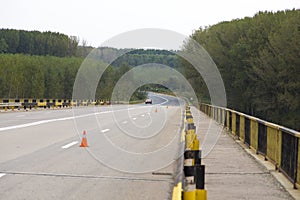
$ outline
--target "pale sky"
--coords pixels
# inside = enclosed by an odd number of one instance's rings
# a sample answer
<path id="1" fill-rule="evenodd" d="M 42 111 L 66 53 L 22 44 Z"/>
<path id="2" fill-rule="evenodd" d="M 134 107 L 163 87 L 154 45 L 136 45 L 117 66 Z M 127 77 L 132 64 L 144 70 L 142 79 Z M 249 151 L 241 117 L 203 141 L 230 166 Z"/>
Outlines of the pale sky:
<path id="1" fill-rule="evenodd" d="M 251 16 L 260 11 L 273 11 L 297 8 L 300 9 L 300 0 L 210 0 L 206 1 L 200 0 L 108 0 L 87 0 L 83 1 L 77 0 L 1 0 L 0 23 L 0 28 L 7 28 L 28 30 L 49 31 L 59 32 L 69 35 L 76 36 L 87 41 L 89 45 L 96 47 L 101 45 L 105 41 L 118 34 L 136 29 L 145 28 L 158 28 L 172 30 L 187 36 L 200 27 L 211 25 L 224 21 Z"/>

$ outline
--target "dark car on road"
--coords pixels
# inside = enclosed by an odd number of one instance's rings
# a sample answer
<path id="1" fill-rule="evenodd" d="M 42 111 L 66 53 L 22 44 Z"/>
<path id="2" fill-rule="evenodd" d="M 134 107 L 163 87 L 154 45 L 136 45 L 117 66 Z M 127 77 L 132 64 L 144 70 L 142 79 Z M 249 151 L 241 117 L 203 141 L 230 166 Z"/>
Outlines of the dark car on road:
<path id="1" fill-rule="evenodd" d="M 152 99 L 146 99 L 145 104 L 152 104 Z"/>

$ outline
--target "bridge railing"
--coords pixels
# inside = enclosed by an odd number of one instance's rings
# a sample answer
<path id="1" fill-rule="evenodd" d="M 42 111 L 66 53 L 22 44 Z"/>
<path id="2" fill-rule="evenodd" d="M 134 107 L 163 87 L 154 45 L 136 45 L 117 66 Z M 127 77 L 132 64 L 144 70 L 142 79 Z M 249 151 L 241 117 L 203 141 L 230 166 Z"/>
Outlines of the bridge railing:
<path id="1" fill-rule="evenodd" d="M 223 125 L 237 138 L 246 144 L 249 148 L 253 149 L 256 153 L 264 156 L 266 161 L 267 159 L 274 164 L 276 170 L 278 170 L 284 174 L 293 184 L 295 189 L 300 186 L 300 146 L 299 142 L 300 132 L 275 124 L 271 123 L 249 115 L 226 108 L 204 104 L 200 104 L 200 110 L 219 123 Z"/>

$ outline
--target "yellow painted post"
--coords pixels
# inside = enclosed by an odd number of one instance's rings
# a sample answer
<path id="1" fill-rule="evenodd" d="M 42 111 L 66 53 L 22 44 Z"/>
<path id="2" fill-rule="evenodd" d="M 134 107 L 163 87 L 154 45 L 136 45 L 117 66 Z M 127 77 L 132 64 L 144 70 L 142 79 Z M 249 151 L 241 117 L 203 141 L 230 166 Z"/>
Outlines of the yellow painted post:
<path id="1" fill-rule="evenodd" d="M 12 111 L 14 111 L 14 106 L 12 106 Z"/>
<path id="2" fill-rule="evenodd" d="M 172 200 L 182 200 L 182 184 L 180 181 L 173 189 L 173 191 Z"/>
<path id="3" fill-rule="evenodd" d="M 254 119 L 251 118 L 250 125 L 251 128 L 249 129 L 251 130 L 250 133 L 250 146 L 256 150 L 258 149 L 258 122 Z"/>
<path id="4" fill-rule="evenodd" d="M 193 120 L 193 118 L 188 118 L 187 121 L 189 124 L 194 123 Z"/>
<path id="5" fill-rule="evenodd" d="M 279 130 L 275 127 L 268 124 L 267 125 L 267 158 L 274 162 L 276 164 L 276 168 L 280 166 L 281 160 L 281 152 L 282 134 L 280 130 Z"/>
<path id="6" fill-rule="evenodd" d="M 197 189 L 196 192 L 196 200 L 207 200 L 207 191 L 203 189 Z"/>
<path id="7" fill-rule="evenodd" d="M 226 113 L 226 126 L 228 129 L 229 130 L 230 129 L 229 124 L 230 126 L 230 113 L 229 115 L 230 111 L 227 110 Z"/>
<path id="8" fill-rule="evenodd" d="M 193 145 L 193 136 L 194 138 L 193 134 L 189 133 L 187 133 L 185 138 L 186 146 L 187 149 L 191 149 Z"/>
<path id="9" fill-rule="evenodd" d="M 236 113 L 234 112 L 232 112 L 232 134 L 235 135 L 236 135 Z"/>
<path id="10" fill-rule="evenodd" d="M 198 139 L 196 137 L 193 141 L 193 145 L 192 150 L 199 150 L 200 148 L 200 144 Z"/>
<path id="11" fill-rule="evenodd" d="M 245 116 L 244 115 L 240 115 L 240 128 L 239 126 L 240 130 L 239 129 L 240 133 L 239 131 L 240 134 L 240 140 L 244 142 L 245 140 Z"/>
<path id="12" fill-rule="evenodd" d="M 196 190 L 193 190 L 189 191 L 184 191 L 183 196 L 183 200 L 196 200 Z"/>

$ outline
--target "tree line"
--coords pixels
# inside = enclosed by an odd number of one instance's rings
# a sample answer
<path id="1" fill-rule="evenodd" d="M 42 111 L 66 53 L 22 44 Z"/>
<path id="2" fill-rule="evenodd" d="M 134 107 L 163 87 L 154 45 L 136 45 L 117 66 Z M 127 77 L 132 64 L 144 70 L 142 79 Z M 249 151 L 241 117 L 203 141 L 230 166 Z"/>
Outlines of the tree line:
<path id="1" fill-rule="evenodd" d="M 79 40 L 78 37 L 72 36 L 68 36 L 64 34 L 49 31 L 45 32 L 33 31 L 18 30 L 12 29 L 0 29 L 0 53 L 10 53 L 14 54 L 17 53 L 33 55 L 50 55 L 60 57 L 72 56 L 76 56 L 77 49 Z"/>
<path id="2" fill-rule="evenodd" d="M 72 98 L 73 86 L 78 70 L 85 58 L 80 55 L 76 57 L 61 57 L 46 55 L 32 55 L 17 53 L 14 54 L 1 52 L 0 55 L 0 98 L 45 98 L 68 99 Z M 110 99 L 114 87 L 121 76 L 130 70 L 133 66 L 149 63 L 160 63 L 168 65 L 177 65 L 178 61 L 175 56 L 159 50 L 137 50 L 132 53 L 125 53 L 133 50 L 131 49 L 98 48 L 97 51 L 97 60 L 94 60 L 91 65 L 101 65 L 105 66 L 109 65 L 98 84 L 95 98 L 102 99 Z M 145 93 L 140 90 L 133 94 L 132 100 L 136 100 L 145 98 Z M 95 48 L 88 47 L 80 47 L 82 53 L 84 51 L 86 55 Z M 110 65 L 101 60 L 116 58 L 116 54 L 120 56 L 113 62 Z"/>
<path id="3" fill-rule="evenodd" d="M 37 98 L 70 99 L 72 98 L 74 82 L 78 71 L 84 59 L 76 57 L 66 57 L 62 58 L 53 56 L 44 56 L 17 54 L 0 54 L 0 98 Z M 130 70 L 129 65 L 123 65 L 119 67 L 108 66 L 101 79 L 98 84 L 95 96 L 95 99 L 110 99 L 114 86 L 123 74 Z M 91 60 L 90 64 L 97 67 L 102 66 L 107 66 L 108 65 L 98 60 Z M 145 98 L 144 93 L 140 92 L 136 92 L 132 97 L 132 100 L 136 100 Z M 90 88 L 82 88 L 83 93 Z"/>
<path id="4" fill-rule="evenodd" d="M 253 17 L 248 17 L 220 23 L 212 26 L 196 30 L 190 37 L 195 40 L 206 49 L 218 67 L 224 81 L 227 95 L 228 107 L 289 127 L 300 130 L 300 47 L 300 10 L 288 10 L 276 12 L 259 12 Z M 182 68 L 187 78 L 192 84 L 203 101 L 209 101 L 209 95 L 204 81 L 198 77 L 195 77 L 195 70 L 188 64 L 182 60 Z M 185 43 L 185 49 L 188 49 L 189 43 Z"/>

